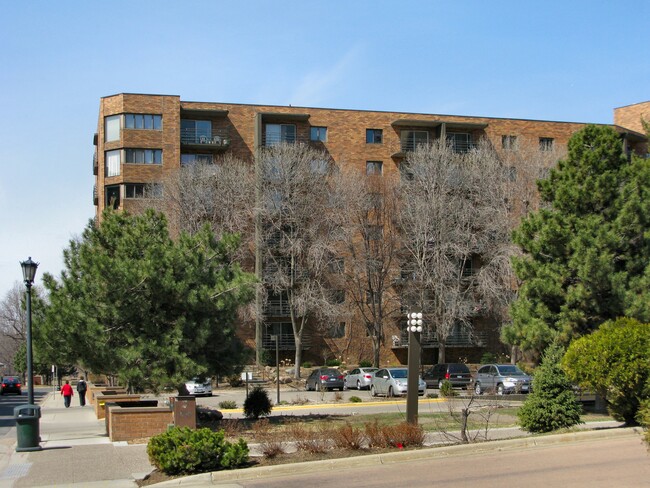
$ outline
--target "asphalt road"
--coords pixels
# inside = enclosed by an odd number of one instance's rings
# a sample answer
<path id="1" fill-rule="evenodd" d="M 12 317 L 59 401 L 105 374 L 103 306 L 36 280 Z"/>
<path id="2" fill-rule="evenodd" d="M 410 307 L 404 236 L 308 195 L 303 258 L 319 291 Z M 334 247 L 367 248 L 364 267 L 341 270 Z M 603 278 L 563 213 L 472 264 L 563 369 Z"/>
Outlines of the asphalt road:
<path id="1" fill-rule="evenodd" d="M 15 426 L 14 413 L 14 408 L 20 405 L 27 404 L 27 390 L 23 389 L 21 395 L 9 394 L 0 396 L 0 437 L 5 435 L 9 430 L 11 428 Z M 51 390 L 44 387 L 37 387 L 34 391 L 34 400 L 36 404 Z"/>
<path id="2" fill-rule="evenodd" d="M 361 465 L 355 469 L 316 471 L 312 473 L 247 481 L 223 482 L 221 486 L 249 488 L 257 487 L 272 488 L 302 488 L 312 486 L 323 488 L 340 488 L 346 486 L 353 486 L 377 488 L 427 488 L 434 487 L 457 488 L 465 487 L 502 488 L 507 486 L 546 487 L 623 487 L 630 488 L 650 486 L 650 456 L 639 435 L 620 438 L 593 440 L 589 441 L 495 452 L 471 453 L 462 456 L 368 466 Z"/>

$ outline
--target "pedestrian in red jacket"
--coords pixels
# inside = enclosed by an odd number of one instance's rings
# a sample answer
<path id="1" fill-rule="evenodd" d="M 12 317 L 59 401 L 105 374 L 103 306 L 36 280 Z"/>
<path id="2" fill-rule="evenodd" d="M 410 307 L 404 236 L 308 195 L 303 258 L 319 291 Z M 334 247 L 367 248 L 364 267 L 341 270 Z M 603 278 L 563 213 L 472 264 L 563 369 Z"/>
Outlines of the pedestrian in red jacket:
<path id="1" fill-rule="evenodd" d="M 71 403 L 71 399 L 73 395 L 73 390 L 71 386 L 70 385 L 68 380 L 67 379 L 65 383 L 62 387 L 61 390 L 61 394 L 64 398 L 64 404 L 66 408 L 69 408 Z"/>

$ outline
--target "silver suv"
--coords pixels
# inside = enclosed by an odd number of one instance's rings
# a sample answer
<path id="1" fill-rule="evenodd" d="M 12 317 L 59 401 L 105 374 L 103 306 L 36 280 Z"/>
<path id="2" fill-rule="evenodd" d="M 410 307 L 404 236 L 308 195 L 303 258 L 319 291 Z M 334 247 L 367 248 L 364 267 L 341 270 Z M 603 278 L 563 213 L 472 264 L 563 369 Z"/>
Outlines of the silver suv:
<path id="1" fill-rule="evenodd" d="M 532 378 L 515 365 L 509 364 L 489 364 L 481 366 L 478 370 L 474 385 L 475 394 L 479 395 L 484 392 L 495 392 L 499 395 L 506 393 L 528 393 L 531 389 L 531 384 Z"/>

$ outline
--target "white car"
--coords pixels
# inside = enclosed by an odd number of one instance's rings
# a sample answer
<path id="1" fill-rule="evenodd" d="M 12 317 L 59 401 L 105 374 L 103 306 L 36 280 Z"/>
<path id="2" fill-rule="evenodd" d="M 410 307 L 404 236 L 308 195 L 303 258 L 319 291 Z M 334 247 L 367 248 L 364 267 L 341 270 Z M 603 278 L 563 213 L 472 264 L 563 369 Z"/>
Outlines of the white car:
<path id="1" fill-rule="evenodd" d="M 345 387 L 349 389 L 354 388 L 359 390 L 364 389 L 369 389 L 370 387 L 373 374 L 378 370 L 378 368 L 366 367 L 361 368 L 356 368 L 350 371 L 346 376 L 344 381 L 345 383 Z"/>
<path id="2" fill-rule="evenodd" d="M 406 395 L 408 390 L 408 368 L 386 368 L 378 370 L 374 373 L 370 389 L 371 396 L 384 395 L 387 397 Z M 422 397 L 426 392 L 426 384 L 422 378 L 418 377 L 418 394 Z"/>
<path id="3" fill-rule="evenodd" d="M 185 383 L 186 388 L 189 394 L 189 395 L 198 396 L 203 395 L 208 396 L 212 396 L 212 384 L 209 378 L 204 380 L 200 378 L 193 378 L 193 379 Z"/>

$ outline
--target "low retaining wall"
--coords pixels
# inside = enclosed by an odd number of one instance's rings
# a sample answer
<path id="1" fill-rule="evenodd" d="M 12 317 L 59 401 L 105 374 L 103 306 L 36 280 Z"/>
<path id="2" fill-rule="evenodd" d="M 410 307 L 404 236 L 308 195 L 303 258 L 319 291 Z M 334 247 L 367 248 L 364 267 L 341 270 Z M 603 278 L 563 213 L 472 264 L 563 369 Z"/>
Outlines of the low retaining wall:
<path id="1" fill-rule="evenodd" d="M 95 402 L 95 397 L 100 394 L 126 394 L 126 389 L 123 387 L 111 387 L 105 386 L 89 385 L 86 395 L 86 399 L 87 403 L 93 405 Z"/>
<path id="2" fill-rule="evenodd" d="M 127 408 L 116 406 L 110 406 L 108 414 L 109 417 L 108 422 L 109 429 L 108 434 L 111 441 L 126 441 L 136 439 L 149 437 L 163 433 L 173 424 L 173 412 L 168 406 L 156 407 L 131 407 Z"/>
<path id="3" fill-rule="evenodd" d="M 104 419 L 106 414 L 105 409 L 105 403 L 110 402 L 135 402 L 141 400 L 141 395 L 114 394 L 106 395 L 100 394 L 95 396 L 95 402 L 94 409 L 97 419 Z"/>

